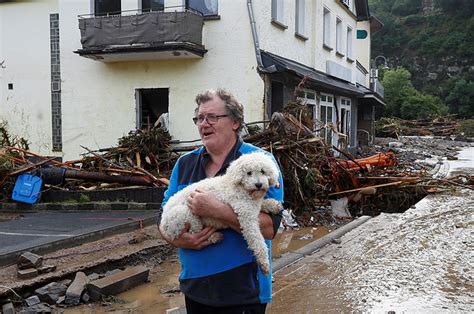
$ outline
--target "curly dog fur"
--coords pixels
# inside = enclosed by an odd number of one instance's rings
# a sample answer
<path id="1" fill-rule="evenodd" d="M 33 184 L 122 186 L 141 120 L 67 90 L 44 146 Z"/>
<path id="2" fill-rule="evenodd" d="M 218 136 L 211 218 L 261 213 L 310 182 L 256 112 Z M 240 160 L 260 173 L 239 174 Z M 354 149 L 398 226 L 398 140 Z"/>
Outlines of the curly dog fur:
<path id="1" fill-rule="evenodd" d="M 254 254 L 263 273 L 268 274 L 270 270 L 268 250 L 259 226 L 259 211 L 278 213 L 282 205 L 276 200 L 263 198 L 270 187 L 277 184 L 279 172 L 272 158 L 263 152 L 257 152 L 243 155 L 230 164 L 225 175 L 206 179 L 190 185 L 172 196 L 164 206 L 160 227 L 165 236 L 173 240 L 180 236 L 184 229 L 186 224 L 190 224 L 190 233 L 197 233 L 207 226 L 211 226 L 220 229 L 229 227 L 222 222 L 211 218 L 195 216 L 187 206 L 187 200 L 190 193 L 196 189 L 212 192 L 218 200 L 229 205 L 237 215 L 241 228 L 242 234 L 250 249 Z M 222 240 L 222 234 L 216 231 L 214 238 L 209 240 L 215 243 Z"/>

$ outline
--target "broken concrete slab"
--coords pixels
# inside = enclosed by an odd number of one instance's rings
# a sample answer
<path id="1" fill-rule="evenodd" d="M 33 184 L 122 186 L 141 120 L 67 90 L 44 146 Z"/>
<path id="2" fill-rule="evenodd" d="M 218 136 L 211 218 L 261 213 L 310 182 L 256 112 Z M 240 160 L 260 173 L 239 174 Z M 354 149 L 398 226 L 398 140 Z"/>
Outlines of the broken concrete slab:
<path id="1" fill-rule="evenodd" d="M 84 291 L 86 286 L 89 281 L 87 276 L 85 273 L 81 272 L 77 272 L 75 278 L 71 284 L 67 289 L 66 293 L 65 304 L 70 305 L 77 305 L 80 303 L 82 294 Z"/>
<path id="2" fill-rule="evenodd" d="M 41 267 L 37 268 L 40 275 L 41 274 L 48 273 L 52 272 L 56 270 L 56 266 L 54 265 L 42 265 Z"/>
<path id="3" fill-rule="evenodd" d="M 52 313 L 53 311 L 53 309 L 51 307 L 44 303 L 40 303 L 26 308 L 20 311 L 19 313 L 22 314 L 28 314 L 47 313 Z"/>
<path id="4" fill-rule="evenodd" d="M 183 306 L 181 307 L 177 307 L 169 309 L 166 310 L 166 314 L 186 314 L 187 312 L 185 307 Z"/>
<path id="5" fill-rule="evenodd" d="M 13 305 L 13 303 L 9 302 L 11 303 L 7 303 L 2 306 L 2 313 L 5 314 L 15 314 L 15 309 Z"/>
<path id="6" fill-rule="evenodd" d="M 36 254 L 29 252 L 24 252 L 18 259 L 17 263 L 18 269 L 38 268 L 42 265 L 43 259 L 42 257 Z"/>
<path id="7" fill-rule="evenodd" d="M 87 286 L 88 291 L 91 298 L 95 300 L 100 300 L 101 296 L 108 295 L 115 295 L 121 292 L 136 286 L 147 281 L 149 273 L 149 269 L 145 267 L 140 265 L 140 266 L 131 267 L 124 270 L 118 273 L 90 282 Z"/>
<path id="8" fill-rule="evenodd" d="M 38 296 L 42 302 L 45 302 L 49 304 L 55 304 L 59 298 L 61 296 L 65 295 L 67 288 L 67 286 L 62 283 L 56 282 L 52 282 L 47 285 L 35 290 L 35 292 Z"/>
<path id="9" fill-rule="evenodd" d="M 27 268 L 29 269 L 25 269 L 19 270 L 17 272 L 17 276 L 18 278 L 23 280 L 26 279 L 34 278 L 34 277 L 38 276 L 38 270 L 35 268 Z"/>
<path id="10" fill-rule="evenodd" d="M 26 304 L 29 306 L 31 306 L 41 303 L 41 302 L 38 296 L 36 295 L 34 295 L 26 299 L 25 300 Z"/>

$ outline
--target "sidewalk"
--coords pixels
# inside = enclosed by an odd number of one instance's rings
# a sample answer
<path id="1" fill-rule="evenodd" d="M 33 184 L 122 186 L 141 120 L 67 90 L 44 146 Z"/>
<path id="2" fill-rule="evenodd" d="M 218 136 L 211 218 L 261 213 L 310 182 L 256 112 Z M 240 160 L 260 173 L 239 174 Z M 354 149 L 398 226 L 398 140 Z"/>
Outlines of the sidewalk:
<path id="1" fill-rule="evenodd" d="M 96 240 L 115 234 L 132 231 L 146 225 L 154 224 L 158 215 L 158 210 L 82 210 L 64 211 L 59 210 L 55 211 L 21 212 L 22 218 L 0 223 L 0 266 L 15 263 L 19 255 L 26 251 L 42 254 Z"/>

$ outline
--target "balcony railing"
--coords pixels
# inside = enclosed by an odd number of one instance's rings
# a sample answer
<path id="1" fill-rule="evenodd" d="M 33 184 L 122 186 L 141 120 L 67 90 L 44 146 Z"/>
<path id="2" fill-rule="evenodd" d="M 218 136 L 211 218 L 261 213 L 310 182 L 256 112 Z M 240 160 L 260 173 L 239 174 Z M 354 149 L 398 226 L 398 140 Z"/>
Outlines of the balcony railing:
<path id="1" fill-rule="evenodd" d="M 203 16 L 196 11 L 184 10 L 181 12 L 155 11 L 143 13 L 138 11 L 134 14 L 128 11 L 118 15 L 97 16 L 85 15 L 79 15 L 79 25 L 82 48 L 76 51 L 79 55 L 97 60 L 110 61 L 125 61 L 134 59 L 134 54 L 140 54 L 139 60 L 143 60 L 145 52 L 145 59 L 169 59 L 178 57 L 201 58 L 206 51 L 202 43 Z"/>
<path id="2" fill-rule="evenodd" d="M 384 88 L 380 81 L 379 82 L 377 78 L 376 77 L 373 81 L 371 88 L 372 90 L 383 98 L 384 98 Z"/>

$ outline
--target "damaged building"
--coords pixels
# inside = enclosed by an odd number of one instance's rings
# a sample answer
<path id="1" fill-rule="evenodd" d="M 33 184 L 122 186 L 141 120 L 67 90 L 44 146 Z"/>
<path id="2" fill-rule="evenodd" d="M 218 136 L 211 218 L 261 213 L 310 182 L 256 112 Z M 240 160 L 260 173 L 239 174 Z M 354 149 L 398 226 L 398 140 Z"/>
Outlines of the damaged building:
<path id="1" fill-rule="evenodd" d="M 234 92 L 244 105 L 246 122 L 267 120 L 288 102 L 299 100 L 311 109 L 315 132 L 331 144 L 340 146 L 342 137 L 348 149 L 371 142 L 373 135 L 374 107 L 383 104 L 383 89 L 371 71 L 370 36 L 383 25 L 369 12 L 368 1 L 350 0 L 295 1 L 207 0 L 44 0 L 25 2 L 9 2 L 0 4 L 0 119 L 8 122 L 12 133 L 30 140 L 32 150 L 41 154 L 73 159 L 83 152 L 81 145 L 92 148 L 115 146 L 117 139 L 132 130 L 154 126 L 160 117 L 174 139 L 192 140 L 199 137 L 192 121 L 195 94 L 210 88 L 224 88 Z"/>

